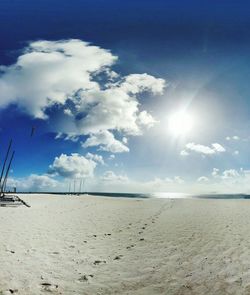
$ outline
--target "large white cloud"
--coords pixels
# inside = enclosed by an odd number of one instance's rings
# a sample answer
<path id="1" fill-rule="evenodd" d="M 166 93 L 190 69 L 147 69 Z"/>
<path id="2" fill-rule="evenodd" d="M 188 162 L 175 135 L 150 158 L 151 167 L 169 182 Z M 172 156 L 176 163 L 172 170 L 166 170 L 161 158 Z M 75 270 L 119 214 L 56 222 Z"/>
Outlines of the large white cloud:
<path id="1" fill-rule="evenodd" d="M 67 98 L 79 89 L 99 89 L 98 83 L 92 81 L 91 74 L 105 67 L 113 64 L 117 58 L 108 51 L 79 40 L 68 40 L 66 41 L 39 41 L 30 43 L 28 47 L 24 50 L 23 54 L 19 56 L 16 63 L 10 66 L 5 67 L 1 67 L 0 90 L 0 107 L 12 103 L 16 103 L 23 108 L 34 117 L 45 118 L 44 110 L 50 105 L 57 103 L 64 104 Z"/>
<path id="2" fill-rule="evenodd" d="M 107 89 L 80 90 L 73 99 L 74 104 L 69 111 L 76 117 L 78 116 L 78 120 L 76 122 L 79 132 L 83 134 L 96 133 L 103 130 L 116 130 L 131 135 L 140 135 L 145 127 L 150 127 L 154 125 L 156 121 L 146 110 L 139 110 L 140 105 L 137 96 L 142 92 L 151 90 L 155 94 L 157 89 L 161 95 L 164 85 L 164 80 L 155 78 L 146 74 L 141 74 L 145 77 L 142 81 L 142 85 L 137 85 L 139 84 L 137 76 L 132 75 L 126 76 L 125 81 L 122 79 L 117 83 L 111 83 Z M 127 84 L 126 79 L 130 77 L 130 85 L 132 85 L 134 80 L 135 87 L 131 93 L 131 88 L 123 85 Z M 157 86 L 158 87 L 152 86 L 152 78 Z M 146 81 L 148 81 L 148 87 L 145 87 Z"/>
<path id="3" fill-rule="evenodd" d="M 49 172 L 53 174 L 68 178 L 80 178 L 93 177 L 94 173 L 94 170 L 96 166 L 96 162 L 91 159 L 87 159 L 87 158 L 76 153 L 72 153 L 71 155 L 62 154 L 58 157 L 55 158 L 53 163 L 49 167 Z"/>
<path id="4" fill-rule="evenodd" d="M 120 76 L 111 69 L 112 65 L 116 62 L 117 57 L 107 50 L 80 40 L 44 41 L 31 42 L 18 58 L 15 64 L 8 66 L 1 66 L 0 71 L 0 108 L 5 107 L 10 104 L 15 104 L 35 118 L 49 119 L 49 108 L 56 105 L 60 112 L 61 124 L 57 124 L 56 131 L 61 137 L 64 132 L 66 139 L 78 140 L 78 135 L 92 135 L 107 131 L 111 132 L 115 131 L 129 135 L 139 135 L 143 133 L 144 128 L 153 126 L 156 121 L 142 106 L 139 102 L 139 96 L 142 92 L 147 91 L 157 94 L 162 94 L 165 84 L 164 79 L 158 79 L 145 73 L 141 74 L 130 74 L 124 77 Z M 128 151 L 124 147 L 122 151 Z"/>
<path id="5" fill-rule="evenodd" d="M 18 191 L 52 191 L 59 185 L 58 181 L 54 179 L 49 175 L 43 174 L 44 175 L 31 174 L 31 175 L 27 177 L 14 179 L 15 178 L 9 178 L 7 184 L 7 189 L 11 189 L 11 191 L 13 187 L 16 187 Z"/>

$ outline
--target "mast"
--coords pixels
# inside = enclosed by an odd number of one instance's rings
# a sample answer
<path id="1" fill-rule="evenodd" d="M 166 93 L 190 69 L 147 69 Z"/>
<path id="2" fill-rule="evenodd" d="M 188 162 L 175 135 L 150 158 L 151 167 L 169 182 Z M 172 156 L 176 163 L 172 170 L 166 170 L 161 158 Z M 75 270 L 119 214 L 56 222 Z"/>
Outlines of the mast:
<path id="1" fill-rule="evenodd" d="M 13 151 L 8 165 L 4 179 L 3 183 L 1 187 L 1 195 L 5 193 L 4 192 L 6 185 L 9 172 L 12 162 L 15 152 L 16 151 Z"/>
<path id="2" fill-rule="evenodd" d="M 9 143 L 8 149 L 6 154 L 4 162 L 1 173 L 0 178 L 0 187 L 2 187 L 2 180 L 6 164 L 8 158 L 12 143 L 12 138 Z"/>
<path id="3" fill-rule="evenodd" d="M 82 183 L 83 179 L 80 179 L 80 187 L 79 192 L 81 195 L 82 187 Z"/>

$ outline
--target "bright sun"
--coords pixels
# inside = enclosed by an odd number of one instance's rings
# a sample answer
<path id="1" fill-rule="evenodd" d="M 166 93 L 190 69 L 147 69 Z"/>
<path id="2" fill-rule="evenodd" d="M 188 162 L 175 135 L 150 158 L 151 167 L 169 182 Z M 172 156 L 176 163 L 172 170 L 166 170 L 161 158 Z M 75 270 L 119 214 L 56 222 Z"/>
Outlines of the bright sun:
<path id="1" fill-rule="evenodd" d="M 194 123 L 193 117 L 185 111 L 179 111 L 174 113 L 169 117 L 168 122 L 169 131 L 170 131 L 172 135 L 177 136 L 183 136 L 187 134 L 192 130 Z"/>

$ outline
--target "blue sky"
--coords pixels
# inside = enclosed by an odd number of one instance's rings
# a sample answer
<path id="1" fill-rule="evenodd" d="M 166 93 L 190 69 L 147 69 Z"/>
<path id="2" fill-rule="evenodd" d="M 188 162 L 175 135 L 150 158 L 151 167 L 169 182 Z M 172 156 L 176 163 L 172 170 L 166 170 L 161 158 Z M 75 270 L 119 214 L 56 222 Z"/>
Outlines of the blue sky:
<path id="1" fill-rule="evenodd" d="M 152 192 L 158 191 L 207 192 L 249 192 L 250 144 L 250 110 L 249 106 L 250 50 L 250 4 L 246 1 L 129 1 L 34 1 L 2 1 L 0 5 L 0 66 L 0 95 L 1 159 L 10 137 L 14 138 L 15 158 L 8 187 L 16 186 L 20 190 L 66 190 L 70 181 L 86 179 L 86 189 L 96 191 Z M 185 126 L 192 121 L 192 129 L 178 136 L 176 128 L 169 130 L 169 119 L 175 114 L 184 110 L 189 119 Z M 34 137 L 30 137 L 31 126 L 36 126 Z M 182 118 L 173 123 L 179 125 Z"/>

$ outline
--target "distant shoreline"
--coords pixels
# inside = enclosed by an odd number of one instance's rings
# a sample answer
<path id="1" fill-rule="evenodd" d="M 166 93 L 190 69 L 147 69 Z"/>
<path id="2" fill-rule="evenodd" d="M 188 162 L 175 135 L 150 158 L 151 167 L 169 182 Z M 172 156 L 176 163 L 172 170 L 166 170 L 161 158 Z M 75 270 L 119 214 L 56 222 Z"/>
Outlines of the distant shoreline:
<path id="1" fill-rule="evenodd" d="M 37 194 L 42 195 L 40 194 L 62 195 L 70 195 L 75 196 L 86 195 L 102 197 L 123 198 L 134 198 L 147 199 L 151 198 L 160 199 L 216 199 L 250 199 L 250 194 L 237 193 L 237 194 L 219 194 L 214 193 L 208 194 L 191 194 L 169 193 L 121 193 L 99 192 L 70 192 L 72 193 L 66 192 L 18 192 L 15 194 L 26 194 L 30 195 L 33 194 Z M 6 194 L 12 194 L 14 193 L 10 192 Z"/>

